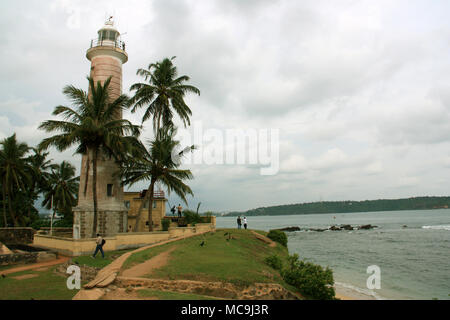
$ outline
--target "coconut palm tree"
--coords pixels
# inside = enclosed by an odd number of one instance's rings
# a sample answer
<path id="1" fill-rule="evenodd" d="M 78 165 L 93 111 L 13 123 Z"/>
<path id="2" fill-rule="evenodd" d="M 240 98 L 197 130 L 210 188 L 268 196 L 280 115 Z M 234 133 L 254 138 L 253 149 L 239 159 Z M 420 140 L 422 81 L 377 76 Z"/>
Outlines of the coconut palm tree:
<path id="1" fill-rule="evenodd" d="M 141 215 L 141 211 L 144 204 L 148 202 L 148 211 L 149 231 L 153 231 L 152 220 L 152 213 L 154 197 L 154 188 L 156 183 L 160 183 L 167 188 L 169 193 L 173 191 L 187 204 L 186 195 L 188 194 L 193 195 L 191 188 L 182 181 L 189 180 L 193 178 L 191 171 L 187 170 L 177 169 L 180 164 L 173 160 L 172 154 L 179 145 L 179 141 L 174 140 L 176 130 L 170 125 L 159 129 L 154 140 L 149 142 L 149 148 L 147 149 L 142 145 L 141 150 L 143 150 L 141 157 L 135 158 L 131 161 L 124 162 L 121 173 L 124 179 L 123 184 L 132 186 L 136 183 L 144 181 L 149 182 L 148 189 L 138 211 L 138 215 L 136 219 L 136 223 L 133 231 L 137 232 Z M 186 150 L 194 150 L 194 145 L 178 153 L 181 157 Z"/>
<path id="2" fill-rule="evenodd" d="M 79 177 L 75 177 L 75 167 L 64 160 L 60 165 L 54 165 L 47 181 L 47 188 L 44 194 L 44 199 L 41 205 L 48 209 L 53 209 L 53 222 L 57 211 L 62 212 L 76 205 L 77 201 L 77 197 L 76 196 L 78 192 L 79 183 Z"/>
<path id="3" fill-rule="evenodd" d="M 191 92 L 200 95 L 200 91 L 195 86 L 184 84 L 191 79 L 185 75 L 178 77 L 177 67 L 173 65 L 174 56 L 170 59 L 166 58 L 159 62 L 153 63 L 149 65 L 148 69 L 138 69 L 137 74 L 143 77 L 149 83 L 136 83 L 131 86 L 130 90 L 136 92 L 131 100 L 133 107 L 131 111 L 134 113 L 139 108 L 145 107 L 146 109 L 142 119 L 142 123 L 153 117 L 153 126 L 155 134 L 158 132 L 162 125 L 166 125 L 172 122 L 174 112 L 178 115 L 185 125 L 190 125 L 190 117 L 192 113 L 190 109 L 186 104 L 184 100 L 185 94 Z"/>
<path id="4" fill-rule="evenodd" d="M 44 150 L 52 146 L 56 147 L 59 151 L 63 151 L 73 146 L 77 146 L 76 153 L 87 155 L 87 165 L 84 192 L 86 192 L 90 162 L 92 162 L 93 179 L 92 183 L 94 218 L 92 237 L 97 233 L 97 162 L 101 154 L 111 157 L 118 161 L 127 154 L 136 142 L 136 138 L 140 133 L 140 126 L 133 125 L 130 121 L 117 117 L 129 104 L 129 98 L 125 95 L 121 95 L 113 101 L 110 96 L 110 90 L 111 76 L 102 85 L 100 81 L 95 85 L 93 78 L 88 78 L 90 90 L 89 94 L 84 91 L 73 86 L 66 86 L 63 91 L 75 107 L 57 106 L 52 115 L 64 117 L 64 121 L 50 120 L 43 122 L 39 128 L 49 132 L 59 132 L 53 136 L 45 139 L 40 143 L 39 148 Z"/>
<path id="5" fill-rule="evenodd" d="M 13 135 L 5 139 L 0 142 L 1 147 L 0 152 L 0 176 L 2 183 L 3 213 L 3 222 L 5 227 L 7 226 L 6 207 L 8 205 L 10 216 L 13 222 L 14 226 L 19 226 L 19 215 L 15 212 L 13 202 L 15 192 L 19 190 L 26 190 L 27 186 L 31 184 L 31 179 L 30 172 L 32 169 L 27 161 L 26 156 L 30 149 L 27 144 L 18 142 L 16 138 L 16 134 Z"/>
<path id="6" fill-rule="evenodd" d="M 29 224 L 32 220 L 32 211 L 37 211 L 34 207 L 34 203 L 37 199 L 39 194 L 43 192 L 47 189 L 48 185 L 48 181 L 50 177 L 51 170 L 57 168 L 57 165 L 52 163 L 52 159 L 48 159 L 49 152 L 43 152 L 35 148 L 31 148 L 33 154 L 28 157 L 27 160 L 30 165 L 30 175 L 32 179 L 31 183 L 24 192 L 26 193 L 27 205 L 27 210 L 28 214 L 26 218 Z"/>

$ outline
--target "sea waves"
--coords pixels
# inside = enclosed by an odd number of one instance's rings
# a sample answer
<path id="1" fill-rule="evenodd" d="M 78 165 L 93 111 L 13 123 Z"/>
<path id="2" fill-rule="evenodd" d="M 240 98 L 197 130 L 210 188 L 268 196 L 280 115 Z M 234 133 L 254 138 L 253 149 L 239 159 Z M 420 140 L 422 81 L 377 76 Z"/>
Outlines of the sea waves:
<path id="1" fill-rule="evenodd" d="M 441 230 L 445 230 L 450 231 L 450 225 L 436 225 L 434 226 L 422 226 L 422 229 Z"/>

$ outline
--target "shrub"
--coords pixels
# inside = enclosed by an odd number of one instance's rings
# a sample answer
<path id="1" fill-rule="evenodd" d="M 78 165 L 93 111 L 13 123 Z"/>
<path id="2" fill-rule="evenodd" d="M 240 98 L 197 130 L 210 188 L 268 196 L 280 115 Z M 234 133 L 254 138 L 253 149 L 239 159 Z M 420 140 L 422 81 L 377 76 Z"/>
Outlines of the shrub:
<path id="1" fill-rule="evenodd" d="M 50 227 L 50 219 L 39 219 L 35 221 L 31 224 L 31 227 L 35 230 L 40 230 L 40 228 L 45 227 Z"/>
<path id="2" fill-rule="evenodd" d="M 270 230 L 268 234 L 267 233 L 267 237 L 274 241 L 279 243 L 284 246 L 287 247 L 287 242 L 288 242 L 286 234 L 282 231 L 278 230 Z"/>
<path id="3" fill-rule="evenodd" d="M 162 219 L 161 222 L 162 227 L 162 231 L 168 231 L 168 230 L 170 226 L 171 220 L 167 219 Z"/>
<path id="4" fill-rule="evenodd" d="M 282 261 L 279 256 L 275 255 L 273 255 L 266 258 L 265 259 L 265 263 L 274 269 L 280 271 L 282 270 L 282 265 L 283 267 Z"/>
<path id="5" fill-rule="evenodd" d="M 282 271 L 283 280 L 295 287 L 305 296 L 311 299 L 322 300 L 330 300 L 335 299 L 334 280 L 332 270 L 327 267 L 326 269 L 320 266 L 309 262 L 299 261 L 297 253 L 289 257 L 289 266 Z"/>
<path id="6" fill-rule="evenodd" d="M 202 219 L 199 214 L 190 210 L 186 210 L 182 213 L 184 213 L 184 219 L 186 224 L 190 224 L 194 225 L 197 223 L 201 223 L 202 221 Z"/>
<path id="7" fill-rule="evenodd" d="M 211 217 L 213 216 L 213 212 L 212 211 L 208 211 L 204 213 L 205 219 L 204 217 L 204 222 L 207 223 L 211 223 Z"/>

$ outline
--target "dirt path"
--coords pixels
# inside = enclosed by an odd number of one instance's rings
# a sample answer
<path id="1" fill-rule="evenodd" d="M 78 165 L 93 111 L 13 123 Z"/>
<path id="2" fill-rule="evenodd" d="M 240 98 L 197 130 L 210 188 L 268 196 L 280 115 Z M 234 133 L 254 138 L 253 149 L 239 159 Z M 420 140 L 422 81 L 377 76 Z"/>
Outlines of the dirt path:
<path id="1" fill-rule="evenodd" d="M 271 247 L 276 247 L 276 243 L 267 237 L 258 233 L 254 231 L 250 231 L 256 236 L 256 238 L 268 244 L 270 248 Z"/>
<path id="2" fill-rule="evenodd" d="M 100 271 L 97 275 L 95 279 L 83 286 L 84 289 L 80 290 L 75 296 L 72 300 L 90 300 L 91 298 L 89 295 L 89 290 L 95 288 L 105 288 L 114 282 L 122 266 L 129 256 L 133 254 L 150 248 L 159 246 L 181 240 L 197 236 L 204 233 L 198 233 L 187 236 L 183 236 L 142 247 L 133 251 L 130 251 L 124 254 L 102 269 Z M 100 297 L 94 298 L 93 296 L 93 300 L 97 299 Z"/>
<path id="3" fill-rule="evenodd" d="M 0 271 L 0 276 L 1 274 L 5 275 L 30 270 L 40 269 L 46 267 L 48 267 L 64 263 L 69 260 L 69 257 L 61 256 L 61 257 L 55 260 L 27 265 L 18 267 L 16 267 L 2 271 Z"/>
<path id="4" fill-rule="evenodd" d="M 122 272 L 122 276 L 127 277 L 142 277 L 149 274 L 154 270 L 162 267 L 166 265 L 170 257 L 170 254 L 177 248 L 172 246 L 172 248 L 155 256 L 148 260 L 140 264 L 134 266 Z"/>

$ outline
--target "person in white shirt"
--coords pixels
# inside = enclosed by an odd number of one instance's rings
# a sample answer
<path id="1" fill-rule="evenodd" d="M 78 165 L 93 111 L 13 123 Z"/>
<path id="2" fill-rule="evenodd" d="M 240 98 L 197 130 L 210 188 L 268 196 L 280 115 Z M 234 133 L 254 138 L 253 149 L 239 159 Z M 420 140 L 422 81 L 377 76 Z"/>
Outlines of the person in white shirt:
<path id="1" fill-rule="evenodd" d="M 243 219 L 244 228 L 247 229 L 247 219 L 245 216 Z"/>
<path id="2" fill-rule="evenodd" d="M 103 259 L 104 257 L 104 255 L 103 246 L 105 242 L 101 236 L 99 235 L 101 234 L 97 234 L 96 245 L 97 245 L 95 251 L 93 255 L 93 258 L 95 258 L 98 251 L 100 251 L 102 255 Z"/>

